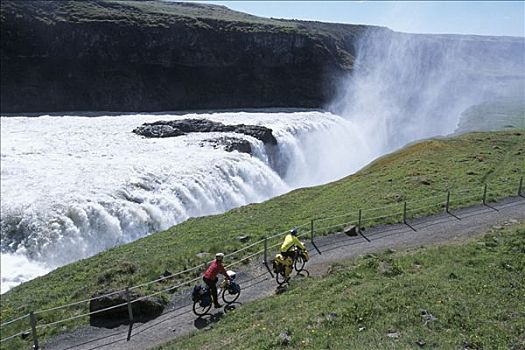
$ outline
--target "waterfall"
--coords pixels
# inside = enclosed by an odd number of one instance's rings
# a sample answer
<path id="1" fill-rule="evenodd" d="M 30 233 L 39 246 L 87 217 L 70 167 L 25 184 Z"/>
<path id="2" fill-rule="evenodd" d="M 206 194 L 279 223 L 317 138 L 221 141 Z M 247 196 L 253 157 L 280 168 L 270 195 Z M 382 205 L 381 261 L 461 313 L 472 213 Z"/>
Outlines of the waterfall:
<path id="1" fill-rule="evenodd" d="M 43 116 L 35 118 L 21 117 L 2 117 L 2 180 L 1 184 L 2 198 L 1 224 L 2 244 L 2 285 L 3 290 L 57 267 L 168 228 L 191 217 L 215 214 L 250 203 L 260 202 L 299 187 L 331 181 L 356 170 L 367 161 L 361 157 L 349 157 L 348 152 L 359 143 L 347 136 L 351 123 L 333 114 L 313 111 L 286 113 L 221 113 L 177 116 L 171 115 L 132 115 L 97 117 L 64 116 L 60 117 Z M 197 133 L 174 138 L 145 139 L 130 131 L 145 122 L 186 118 L 206 118 L 226 124 L 257 124 L 272 128 L 278 144 L 274 150 L 251 136 L 223 133 Z M 254 154 L 227 152 L 208 141 L 226 136 L 242 137 L 250 142 Z"/>

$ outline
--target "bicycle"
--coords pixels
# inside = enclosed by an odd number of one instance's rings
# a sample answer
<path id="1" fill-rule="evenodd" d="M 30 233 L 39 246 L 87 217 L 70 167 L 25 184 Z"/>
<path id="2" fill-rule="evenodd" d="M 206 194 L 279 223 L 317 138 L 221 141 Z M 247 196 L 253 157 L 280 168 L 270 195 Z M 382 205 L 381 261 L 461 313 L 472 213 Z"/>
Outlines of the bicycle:
<path id="1" fill-rule="evenodd" d="M 192 294 L 193 306 L 193 310 L 194 314 L 200 317 L 208 313 L 212 306 L 212 302 L 211 293 L 207 285 L 196 285 L 193 290 Z M 227 306 L 235 302 L 240 297 L 241 288 L 239 284 L 235 281 L 236 273 L 232 271 L 226 271 L 230 277 L 231 281 L 224 279 L 220 286 L 217 295 L 220 296 Z"/>
<path id="2" fill-rule="evenodd" d="M 290 280 L 291 276 L 285 276 L 285 263 L 286 259 L 281 254 L 277 254 L 273 261 L 273 269 L 276 276 L 276 281 L 279 286 L 282 286 Z M 308 251 L 297 248 L 299 247 L 294 247 L 294 255 L 292 261 L 293 270 L 295 270 L 298 276 L 304 269 L 305 264 L 309 259 Z"/>
<path id="3" fill-rule="evenodd" d="M 304 270 L 304 267 L 306 263 L 309 259 L 309 255 L 307 250 L 306 249 L 302 250 L 297 247 L 295 247 L 295 253 L 293 261 L 294 261 L 293 265 L 296 272 L 299 274 Z"/>

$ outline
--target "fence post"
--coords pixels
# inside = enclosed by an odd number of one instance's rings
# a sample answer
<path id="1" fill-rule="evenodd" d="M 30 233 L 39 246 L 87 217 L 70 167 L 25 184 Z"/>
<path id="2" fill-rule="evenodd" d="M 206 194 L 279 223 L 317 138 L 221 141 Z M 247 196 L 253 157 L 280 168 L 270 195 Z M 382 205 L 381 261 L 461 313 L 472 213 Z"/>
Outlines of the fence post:
<path id="1" fill-rule="evenodd" d="M 484 186 L 483 199 L 483 205 L 486 205 L 486 196 L 487 190 L 487 186 L 486 182 Z"/>
<path id="2" fill-rule="evenodd" d="M 417 230 L 406 221 L 407 215 L 406 216 L 407 208 L 407 203 L 408 202 L 404 201 L 403 218 L 403 223 L 415 232 L 417 232 Z"/>
<path id="3" fill-rule="evenodd" d="M 33 349 L 36 350 L 40 349 L 39 346 L 36 329 L 36 319 L 33 311 L 32 311 L 29 313 L 31 326 L 33 341 L 34 345 Z"/>
<path id="4" fill-rule="evenodd" d="M 130 287 L 126 287 L 125 291 L 127 302 L 128 311 L 129 321 L 129 327 L 128 331 L 127 340 L 128 342 L 130 340 L 133 324 L 133 315 L 130 297 L 129 288 Z"/>
<path id="5" fill-rule="evenodd" d="M 519 196 L 523 196 L 522 197 L 524 196 L 520 193 L 522 193 L 523 177 L 521 177 L 520 180 L 519 184 L 518 191 L 517 195 Z"/>
<path id="6" fill-rule="evenodd" d="M 450 212 L 450 190 L 448 190 L 447 193 L 447 198 L 446 207 L 445 209 L 447 214 L 451 215 L 452 216 L 458 220 L 460 220 L 462 219 Z"/>
<path id="7" fill-rule="evenodd" d="M 268 264 L 267 255 L 267 237 L 265 237 L 264 242 L 264 259 L 263 263 L 267 269 L 272 278 L 274 277 Z"/>
<path id="8" fill-rule="evenodd" d="M 267 266 L 267 237 L 265 237 L 264 242 L 264 262 Z"/>
<path id="9" fill-rule="evenodd" d="M 362 209 L 359 209 L 358 214 L 358 226 L 357 224 L 359 232 L 361 232 L 362 216 Z"/>
<path id="10" fill-rule="evenodd" d="M 311 222 L 311 238 L 310 236 L 312 246 L 316 249 L 319 254 L 322 254 L 320 250 L 316 245 L 314 241 L 314 220 L 316 219 L 312 219 Z"/>

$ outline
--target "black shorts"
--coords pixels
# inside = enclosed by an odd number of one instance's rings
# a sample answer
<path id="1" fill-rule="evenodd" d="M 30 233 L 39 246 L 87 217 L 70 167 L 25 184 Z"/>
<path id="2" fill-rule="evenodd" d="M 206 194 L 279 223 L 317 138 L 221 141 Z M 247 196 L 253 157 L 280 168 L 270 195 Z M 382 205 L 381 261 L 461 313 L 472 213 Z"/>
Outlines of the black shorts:
<path id="1" fill-rule="evenodd" d="M 284 257 L 289 257 L 293 259 L 295 256 L 295 251 L 293 249 L 289 249 L 291 250 L 285 252 L 281 252 L 281 255 Z"/>
<path id="2" fill-rule="evenodd" d="M 218 278 L 213 279 L 209 279 L 205 277 L 203 277 L 203 280 L 207 286 L 211 288 L 216 287 L 217 281 L 218 283 Z"/>

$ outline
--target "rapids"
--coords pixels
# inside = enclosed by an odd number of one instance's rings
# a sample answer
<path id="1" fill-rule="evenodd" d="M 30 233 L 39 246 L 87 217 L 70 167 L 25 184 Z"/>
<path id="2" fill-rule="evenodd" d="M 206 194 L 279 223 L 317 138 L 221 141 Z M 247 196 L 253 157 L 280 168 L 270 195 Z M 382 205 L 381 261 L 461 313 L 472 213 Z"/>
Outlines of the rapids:
<path id="1" fill-rule="evenodd" d="M 361 150 L 367 145 L 353 130 L 355 125 L 329 112 L 305 111 L 306 112 L 226 113 L 171 115 L 150 115 L 144 114 L 90 117 L 74 116 L 1 117 L 1 173 L 2 291 L 57 267 L 167 228 L 191 217 L 220 213 L 245 204 L 263 201 L 296 188 L 328 182 L 354 172 L 369 160 Z M 268 150 L 261 142 L 249 136 L 236 134 L 251 142 L 254 155 L 225 151 L 210 144 L 207 140 L 224 136 L 218 133 L 196 133 L 175 138 L 149 139 L 134 134 L 130 131 L 145 122 L 184 118 L 206 118 L 226 124 L 258 124 L 271 128 L 278 141 L 277 149 Z M 270 157 L 277 160 L 271 168 Z"/>

